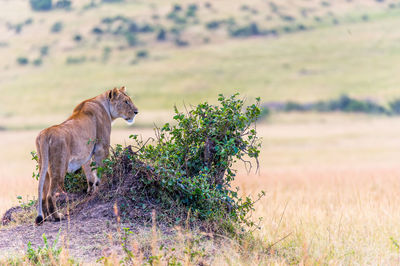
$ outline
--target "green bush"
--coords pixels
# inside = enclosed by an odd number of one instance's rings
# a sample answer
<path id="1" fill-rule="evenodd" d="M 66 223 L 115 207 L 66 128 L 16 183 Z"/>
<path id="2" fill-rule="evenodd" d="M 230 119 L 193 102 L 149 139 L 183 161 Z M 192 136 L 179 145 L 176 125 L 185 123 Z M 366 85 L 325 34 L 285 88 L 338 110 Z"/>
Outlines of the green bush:
<path id="1" fill-rule="evenodd" d="M 261 34 L 261 30 L 260 32 L 258 25 L 255 23 L 249 23 L 251 24 L 240 27 L 232 27 L 229 31 L 230 36 L 235 37 L 247 37 L 259 35 Z"/>
<path id="2" fill-rule="evenodd" d="M 156 41 L 165 41 L 166 39 L 166 34 L 167 34 L 165 29 L 163 28 L 162 28 L 158 31 L 156 39 L 158 40 Z"/>
<path id="3" fill-rule="evenodd" d="M 75 34 L 73 38 L 74 41 L 76 42 L 80 42 L 82 39 L 82 35 L 78 34 Z"/>
<path id="4" fill-rule="evenodd" d="M 195 17 L 196 15 L 197 9 L 198 11 L 198 6 L 195 4 L 190 4 L 187 9 L 186 14 L 187 17 Z"/>
<path id="5" fill-rule="evenodd" d="M 78 57 L 68 56 L 66 60 L 66 63 L 69 64 L 80 64 L 85 62 L 87 57 L 83 56 Z"/>
<path id="6" fill-rule="evenodd" d="M 98 27 L 94 27 L 92 30 L 92 33 L 99 35 L 103 33 L 103 30 L 102 29 Z"/>
<path id="7" fill-rule="evenodd" d="M 27 65 L 29 62 L 28 58 L 24 57 L 18 57 L 17 59 L 17 63 L 20 65 Z"/>
<path id="8" fill-rule="evenodd" d="M 346 95 L 343 95 L 336 99 L 324 101 L 320 101 L 313 103 L 300 103 L 289 101 L 283 104 L 283 108 L 280 110 L 289 112 L 292 111 L 306 111 L 329 112 L 336 112 L 334 111 L 349 112 L 363 113 L 374 114 L 388 114 L 396 108 L 396 103 L 394 102 L 390 103 L 392 110 L 388 110 L 383 106 L 370 100 L 360 100 L 352 98 Z M 400 109 L 400 103 L 398 107 Z"/>
<path id="9" fill-rule="evenodd" d="M 289 101 L 285 104 L 284 109 L 284 111 L 288 112 L 293 111 L 305 111 L 308 109 L 305 106 L 305 105 L 291 101 Z"/>
<path id="10" fill-rule="evenodd" d="M 189 42 L 185 40 L 182 40 L 182 39 L 178 37 L 178 38 L 175 39 L 175 45 L 181 47 L 188 46 L 189 44 Z"/>
<path id="11" fill-rule="evenodd" d="M 129 46 L 136 46 L 138 43 L 138 39 L 136 35 L 136 34 L 128 32 L 128 33 L 125 34 L 125 38 Z"/>
<path id="12" fill-rule="evenodd" d="M 44 46 L 40 47 L 40 56 L 41 56 L 43 57 L 48 55 L 49 47 L 47 46 Z"/>
<path id="13" fill-rule="evenodd" d="M 43 247 L 39 247 L 36 249 L 33 248 L 31 242 L 28 242 L 27 247 L 26 253 L 26 257 L 31 264 L 36 265 L 51 265 L 55 263 L 55 262 L 59 262 L 59 256 L 62 250 L 62 248 L 61 247 L 57 247 L 59 239 L 60 231 L 59 231 L 52 245 L 50 245 L 48 240 L 44 232 L 42 236 L 44 244 Z"/>
<path id="14" fill-rule="evenodd" d="M 207 29 L 211 30 L 218 29 L 222 22 L 221 21 L 213 20 L 214 21 L 207 22 L 205 26 L 206 26 Z"/>
<path id="15" fill-rule="evenodd" d="M 394 100 L 390 102 L 389 103 L 391 113 L 394 114 L 399 115 L 400 113 L 400 101 L 399 99 L 395 99 L 397 100 Z"/>
<path id="16" fill-rule="evenodd" d="M 184 113 L 175 108 L 174 124 L 167 123 L 157 130 L 156 139 L 152 144 L 147 144 L 135 135 L 129 136 L 135 141 L 136 151 L 132 151 L 130 146 L 123 148 L 119 144 L 115 149 L 111 158 L 106 160 L 104 168 L 98 168 L 98 172 L 102 174 L 108 189 L 102 188 L 101 191 L 106 191 L 108 202 L 114 197 L 124 200 L 120 205 L 122 210 L 131 206 L 147 209 L 150 201 L 152 208 L 158 208 L 158 215 L 178 220 L 184 218 L 190 211 L 191 217 L 199 221 L 204 221 L 216 230 L 227 230 L 232 232 L 235 225 L 256 226 L 249 217 L 255 203 L 250 197 L 240 198 L 237 189 L 230 188 L 237 172 L 232 168 L 237 159 L 245 162 L 249 167 L 249 160 L 254 159 L 258 163 L 259 149 L 261 145 L 253 126 L 260 114 L 259 98 L 255 104 L 245 107 L 243 100 L 237 98 L 236 94 L 228 98 L 220 95 L 218 99 L 221 105 L 211 105 L 206 102 Z"/>
<path id="17" fill-rule="evenodd" d="M 329 111 L 335 111 L 354 112 L 373 113 L 378 114 L 382 114 L 387 113 L 387 110 L 382 106 L 371 101 L 365 100 L 364 101 L 356 99 L 351 98 L 347 95 L 343 95 L 337 99 L 329 101 L 325 103 L 326 107 Z M 315 108 L 318 110 L 319 106 Z"/>
<path id="18" fill-rule="evenodd" d="M 86 193 L 87 189 L 88 189 L 87 180 L 82 168 L 80 168 L 80 169 L 73 173 L 67 173 L 65 177 L 64 184 L 64 189 L 69 193 Z"/>
<path id="19" fill-rule="evenodd" d="M 51 10 L 52 6 L 52 0 L 30 0 L 30 3 L 32 10 L 37 11 L 44 11 Z"/>
<path id="20" fill-rule="evenodd" d="M 61 32 L 62 28 L 63 30 L 63 26 L 62 22 L 58 21 L 59 22 L 55 22 L 52 26 L 50 30 L 52 33 L 56 33 Z"/>
<path id="21" fill-rule="evenodd" d="M 75 193 L 86 192 L 88 187 L 87 184 L 86 177 L 83 172 L 81 167 L 80 169 L 73 173 L 67 173 L 64 180 L 64 188 L 66 192 L 71 193 Z M 34 150 L 31 153 L 32 158 L 31 159 L 36 162 L 36 165 L 35 170 L 32 175 L 32 178 L 39 180 L 40 175 L 39 174 L 39 166 L 38 161 L 39 159 L 37 154 Z"/>
<path id="22" fill-rule="evenodd" d="M 112 50 L 112 48 L 108 46 L 107 46 L 103 48 L 102 60 L 103 62 L 107 62 L 109 60 Z"/>
<path id="23" fill-rule="evenodd" d="M 72 4 L 70 0 L 60 0 L 55 3 L 55 8 L 64 9 L 69 9 L 71 8 L 71 4 Z"/>
<path id="24" fill-rule="evenodd" d="M 295 21 L 295 18 L 293 16 L 287 15 L 280 15 L 280 18 L 284 21 L 290 22 Z"/>
<path id="25" fill-rule="evenodd" d="M 39 66 L 43 64 L 41 63 L 43 63 L 41 58 L 36 58 L 38 59 L 33 60 L 33 62 L 32 62 L 34 66 Z"/>
<path id="26" fill-rule="evenodd" d="M 139 58 L 147 58 L 149 54 L 147 50 L 139 50 L 138 52 L 137 50 L 136 57 Z"/>

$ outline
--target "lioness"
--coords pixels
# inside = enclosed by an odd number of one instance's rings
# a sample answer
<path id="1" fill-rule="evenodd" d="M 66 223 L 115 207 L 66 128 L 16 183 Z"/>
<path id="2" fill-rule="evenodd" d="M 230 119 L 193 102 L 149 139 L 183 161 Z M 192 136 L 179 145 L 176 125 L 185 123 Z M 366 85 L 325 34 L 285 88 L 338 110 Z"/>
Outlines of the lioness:
<path id="1" fill-rule="evenodd" d="M 50 127 L 41 131 L 36 139 L 36 145 L 39 158 L 39 171 L 40 175 L 38 191 L 38 215 L 35 221 L 37 225 L 41 225 L 46 217 L 52 217 L 57 221 L 63 218 L 62 214 L 57 210 L 56 201 L 56 195 L 58 188 L 63 186 L 66 172 L 73 172 L 82 167 L 86 176 L 88 184 L 88 193 L 92 191 L 96 192 L 99 182 L 96 171 L 91 171 L 90 160 L 93 158 L 97 166 L 101 166 L 103 160 L 109 155 L 109 150 L 111 127 L 111 123 L 116 119 L 120 117 L 124 119 L 130 124 L 134 123 L 134 118 L 138 113 L 138 109 L 133 103 L 131 99 L 126 93 L 125 86 L 119 89 L 115 88 L 93 98 L 84 101 L 74 108 L 72 115 L 66 121 L 61 124 Z"/>

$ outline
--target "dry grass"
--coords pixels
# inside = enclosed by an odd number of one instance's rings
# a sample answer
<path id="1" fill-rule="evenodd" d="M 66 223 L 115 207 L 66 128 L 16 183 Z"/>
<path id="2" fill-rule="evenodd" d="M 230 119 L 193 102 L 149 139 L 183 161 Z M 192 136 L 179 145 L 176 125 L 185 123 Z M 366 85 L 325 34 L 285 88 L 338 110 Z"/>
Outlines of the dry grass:
<path id="1" fill-rule="evenodd" d="M 345 116 L 337 114 L 325 116 L 315 114 L 305 115 L 293 115 L 278 115 L 267 124 L 261 124 L 258 128 L 260 134 L 264 139 L 260 175 L 247 175 L 241 167 L 236 183 L 244 194 L 255 194 L 264 189 L 267 195 L 257 206 L 253 216 L 264 218 L 260 230 L 256 232 L 256 236 L 262 239 L 263 246 L 270 249 L 270 255 L 262 254 L 250 247 L 236 247 L 235 243 L 227 241 L 214 262 L 220 264 L 232 263 L 245 265 L 263 263 L 296 263 L 363 264 L 396 264 L 400 262 L 399 251 L 393 241 L 400 241 L 400 199 L 397 194 L 400 189 L 400 168 L 396 160 L 400 154 L 400 141 L 397 137 L 400 132 L 400 118 L 377 118 L 365 116 Z M 2 183 L 0 200 L 2 212 L 16 202 L 16 195 L 35 195 L 36 183 L 29 178 L 34 166 L 29 157 L 29 151 L 33 148 L 34 138 L 37 132 L 31 131 L 9 132 L 1 132 L 2 146 L 0 157 L 2 163 L 0 167 Z M 153 134 L 151 129 L 133 129 L 128 130 L 118 129 L 113 132 L 113 143 L 129 143 L 127 136 L 133 132 L 149 136 Z M 5 176 L 13 177 L 5 180 Z M 206 250 L 214 248 L 208 246 Z M 210 242 L 203 245 L 212 245 Z"/>

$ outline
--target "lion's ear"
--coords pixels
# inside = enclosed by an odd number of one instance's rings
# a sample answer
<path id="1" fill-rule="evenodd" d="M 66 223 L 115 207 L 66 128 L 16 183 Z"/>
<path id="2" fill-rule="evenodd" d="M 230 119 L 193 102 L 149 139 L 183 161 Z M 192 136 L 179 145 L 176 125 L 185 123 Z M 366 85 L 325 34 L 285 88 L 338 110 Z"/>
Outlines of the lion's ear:
<path id="1" fill-rule="evenodd" d="M 120 88 L 120 90 L 121 92 L 126 93 L 126 87 L 124 86 Z"/>
<path id="2" fill-rule="evenodd" d="M 109 95 L 109 99 L 111 99 L 115 98 L 118 94 L 119 92 L 117 88 L 114 88 L 114 89 L 110 91 L 108 97 Z"/>

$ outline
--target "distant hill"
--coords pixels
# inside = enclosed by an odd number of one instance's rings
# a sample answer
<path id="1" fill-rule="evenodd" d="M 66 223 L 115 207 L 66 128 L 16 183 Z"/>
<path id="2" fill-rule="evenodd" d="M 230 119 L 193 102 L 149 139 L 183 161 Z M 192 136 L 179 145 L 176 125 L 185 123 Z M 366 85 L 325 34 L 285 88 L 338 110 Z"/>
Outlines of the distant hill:
<path id="1" fill-rule="evenodd" d="M 0 91 L 3 96 L 0 101 L 0 117 L 6 117 L 48 114 L 50 109 L 55 114 L 69 112 L 76 103 L 114 86 L 125 85 L 141 107 L 148 110 L 159 110 L 170 109 L 173 104 L 192 103 L 213 98 L 218 92 L 231 93 L 237 91 L 249 97 L 261 96 L 265 101 L 292 99 L 302 101 L 325 99 L 347 93 L 353 96 L 373 97 L 379 100 L 397 97 L 399 51 L 398 40 L 400 36 L 395 26 L 400 22 L 400 3 L 396 1 L 372 0 L 310 1 L 271 0 L 239 1 L 132 1 L 126 0 L 52 1 L 52 8 L 47 11 L 33 11 L 29 0 L 1 0 L 0 18 Z"/>

